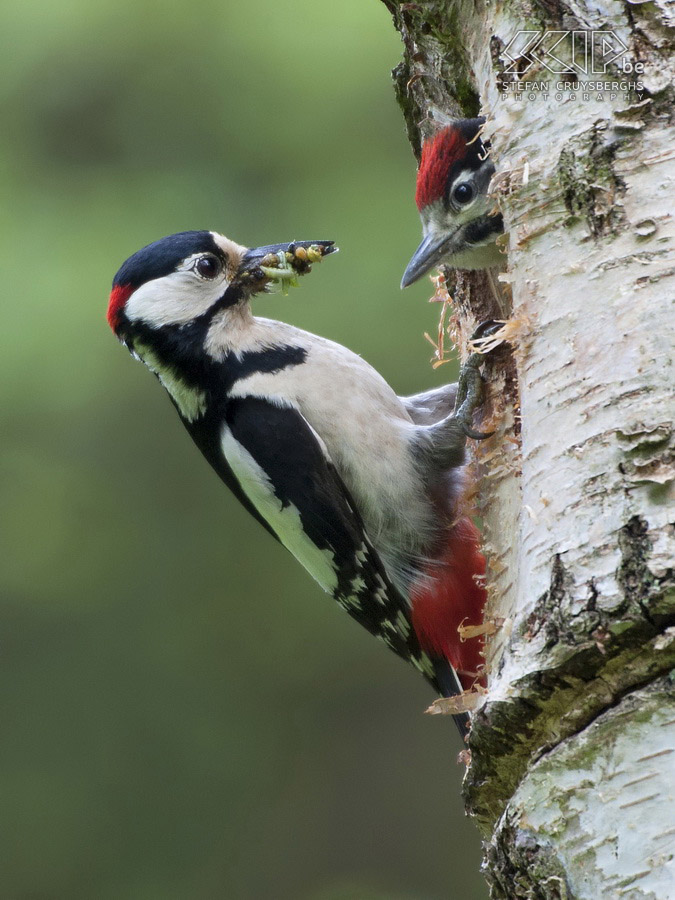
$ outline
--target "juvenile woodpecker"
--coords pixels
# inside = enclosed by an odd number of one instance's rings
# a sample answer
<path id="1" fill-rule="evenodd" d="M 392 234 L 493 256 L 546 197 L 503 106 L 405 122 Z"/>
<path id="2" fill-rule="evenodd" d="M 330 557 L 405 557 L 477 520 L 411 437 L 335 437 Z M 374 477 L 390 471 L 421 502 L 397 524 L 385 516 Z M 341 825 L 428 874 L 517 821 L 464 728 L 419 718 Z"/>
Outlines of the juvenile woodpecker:
<path id="1" fill-rule="evenodd" d="M 478 118 L 457 121 L 443 129 L 424 143 L 417 176 L 416 201 L 423 227 L 423 239 L 406 268 L 401 283 L 404 289 L 433 268 L 443 264 L 460 269 L 484 269 L 499 265 L 503 258 L 494 242 L 503 230 L 502 214 L 491 212 L 493 204 L 486 194 L 495 168 L 489 156 L 489 144 L 481 140 L 480 132 L 485 120 Z"/>
<path id="2" fill-rule="evenodd" d="M 470 357 L 460 383 L 401 399 L 372 367 L 345 347 L 286 324 L 252 315 L 249 299 L 270 286 L 308 270 L 308 262 L 334 250 L 332 242 L 300 242 L 248 249 L 213 231 L 191 231 L 163 238 L 133 254 L 116 273 L 108 307 L 108 321 L 118 339 L 160 379 L 186 428 L 212 467 L 251 514 L 298 559 L 313 577 L 356 620 L 417 668 L 441 695 L 452 696 L 480 678 L 480 642 L 459 640 L 458 625 L 480 623 L 485 597 L 483 585 L 484 559 L 478 550 L 478 532 L 463 510 L 465 441 L 470 427 L 480 388 L 479 356 Z M 456 716 L 461 731 L 466 731 L 468 718 Z"/>

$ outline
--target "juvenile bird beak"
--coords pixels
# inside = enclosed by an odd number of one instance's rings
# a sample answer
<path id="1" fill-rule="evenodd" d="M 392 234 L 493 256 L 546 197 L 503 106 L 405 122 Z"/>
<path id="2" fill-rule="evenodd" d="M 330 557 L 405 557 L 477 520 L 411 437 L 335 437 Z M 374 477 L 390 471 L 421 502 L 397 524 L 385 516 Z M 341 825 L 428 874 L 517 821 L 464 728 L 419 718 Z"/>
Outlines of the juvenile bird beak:
<path id="1" fill-rule="evenodd" d="M 237 283 L 248 285 L 258 290 L 269 289 L 275 285 L 282 289 L 296 284 L 298 276 L 311 272 L 312 263 L 320 261 L 323 257 L 339 250 L 332 241 L 318 241 L 294 241 L 248 249 L 242 257 L 236 279 Z"/>
<path id="2" fill-rule="evenodd" d="M 455 234 L 447 234 L 429 233 L 422 241 L 416 250 L 406 268 L 401 281 L 401 289 L 408 287 L 437 265 L 446 254 Z"/>

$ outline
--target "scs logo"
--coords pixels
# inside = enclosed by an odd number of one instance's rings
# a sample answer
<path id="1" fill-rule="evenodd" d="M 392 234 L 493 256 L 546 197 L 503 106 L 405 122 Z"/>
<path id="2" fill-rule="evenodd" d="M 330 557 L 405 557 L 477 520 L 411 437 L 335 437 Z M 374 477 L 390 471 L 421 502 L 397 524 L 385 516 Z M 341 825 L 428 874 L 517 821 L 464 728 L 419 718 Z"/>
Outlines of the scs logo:
<path id="1" fill-rule="evenodd" d="M 584 74 L 606 74 L 608 67 L 621 59 L 617 66 L 624 74 L 644 72 L 644 64 L 626 59 L 624 55 L 629 49 L 622 39 L 613 32 L 605 30 L 591 31 L 535 31 L 523 30 L 517 32 L 501 54 L 508 64 L 504 73 L 522 75 L 536 62 L 552 74 L 561 75 L 569 73 Z"/>

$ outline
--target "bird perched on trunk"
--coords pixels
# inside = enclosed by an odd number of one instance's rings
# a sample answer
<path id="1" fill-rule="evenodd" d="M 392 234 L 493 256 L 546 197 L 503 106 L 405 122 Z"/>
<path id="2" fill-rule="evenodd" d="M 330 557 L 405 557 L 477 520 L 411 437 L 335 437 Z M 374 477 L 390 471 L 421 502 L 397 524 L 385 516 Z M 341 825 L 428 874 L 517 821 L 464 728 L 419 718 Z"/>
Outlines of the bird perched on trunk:
<path id="1" fill-rule="evenodd" d="M 486 194 L 495 168 L 489 156 L 489 144 L 479 137 L 485 120 L 480 118 L 455 121 L 424 142 L 417 176 L 416 201 L 423 227 L 423 239 L 406 268 L 401 283 L 402 288 L 409 286 L 434 267 L 444 264 L 459 269 L 484 269 L 500 265 L 503 259 L 495 240 L 503 230 L 502 215 L 491 211 L 492 203 Z"/>
<path id="2" fill-rule="evenodd" d="M 470 686 L 479 676 L 481 662 L 479 641 L 460 642 L 458 625 L 480 623 L 486 593 L 480 581 L 485 569 L 477 530 L 463 509 L 465 436 L 482 437 L 471 430 L 472 414 L 479 401 L 481 357 L 470 357 L 459 383 L 401 399 L 372 367 L 345 347 L 292 326 L 252 315 L 250 301 L 256 293 L 291 282 L 335 248 L 331 241 L 301 242 L 248 249 L 213 231 L 190 231 L 166 237 L 138 251 L 125 262 L 115 276 L 108 306 L 108 321 L 119 340 L 156 375 L 169 394 L 187 430 L 215 471 L 252 515 L 291 552 L 325 590 L 356 620 L 417 668 L 441 695 L 450 696 Z M 459 730 L 466 731 L 467 716 L 457 716 Z"/>

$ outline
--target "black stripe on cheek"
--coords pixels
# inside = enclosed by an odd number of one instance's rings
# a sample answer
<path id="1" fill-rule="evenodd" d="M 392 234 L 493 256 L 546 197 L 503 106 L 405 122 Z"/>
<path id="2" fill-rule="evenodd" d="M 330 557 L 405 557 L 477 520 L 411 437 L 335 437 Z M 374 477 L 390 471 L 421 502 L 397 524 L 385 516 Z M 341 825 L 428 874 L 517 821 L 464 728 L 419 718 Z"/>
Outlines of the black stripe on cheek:
<path id="1" fill-rule="evenodd" d="M 464 233 L 466 242 L 474 246 L 480 246 L 489 243 L 504 231 L 503 222 L 503 218 L 501 214 L 492 216 L 485 216 L 467 223 Z"/>

